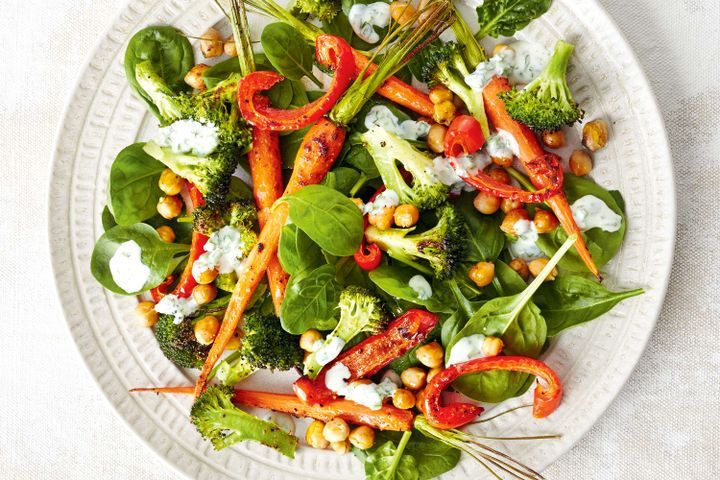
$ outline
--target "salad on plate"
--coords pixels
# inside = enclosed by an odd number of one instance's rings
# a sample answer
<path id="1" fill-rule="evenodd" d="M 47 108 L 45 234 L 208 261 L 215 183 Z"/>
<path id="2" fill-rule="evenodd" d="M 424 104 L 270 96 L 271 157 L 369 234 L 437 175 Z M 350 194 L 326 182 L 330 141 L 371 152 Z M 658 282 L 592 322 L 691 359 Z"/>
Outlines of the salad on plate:
<path id="1" fill-rule="evenodd" d="M 137 297 L 137 317 L 153 331 L 162 354 L 179 367 L 198 371 L 196 385 L 143 387 L 132 391 L 192 395 L 195 399 L 188 419 L 217 450 L 245 441 L 258 442 L 293 458 L 302 429 L 308 447 L 356 454 L 368 479 L 431 479 L 453 469 L 464 452 L 495 478 L 542 478 L 539 473 L 490 446 L 496 440 L 553 441 L 555 434 L 519 438 L 482 435 L 482 424 L 519 407 L 485 418 L 486 407 L 534 391 L 528 415 L 545 419 L 562 405 L 563 385 L 551 365 L 540 360 L 555 336 L 596 318 L 643 290 L 611 291 L 602 285 L 602 270 L 621 248 L 627 224 L 622 193 L 605 189 L 591 180 L 594 154 L 608 143 L 609 125 L 603 118 L 586 121 L 567 81 L 574 45 L 562 40 L 551 46 L 511 38 L 549 8 L 552 0 L 486 0 L 475 7 L 480 27 L 475 33 L 450 0 L 392 1 L 297 0 L 289 10 L 270 0 L 217 1 L 233 29 L 229 37 L 212 28 L 196 37 L 170 26 L 150 26 L 138 32 L 128 43 L 124 64 L 129 87 L 157 119 L 158 131 L 151 139 L 125 147 L 111 164 L 103 229 L 92 254 L 91 271 L 101 285 L 115 294 Z M 244 389 L 243 381 L 260 370 L 297 372 L 285 394 Z M 250 38 L 248 11 L 272 18 L 258 38 Z M 191 40 L 198 40 L 204 61 L 197 63 Z M 268 411 L 262 418 L 248 412 L 248 406 Z"/>

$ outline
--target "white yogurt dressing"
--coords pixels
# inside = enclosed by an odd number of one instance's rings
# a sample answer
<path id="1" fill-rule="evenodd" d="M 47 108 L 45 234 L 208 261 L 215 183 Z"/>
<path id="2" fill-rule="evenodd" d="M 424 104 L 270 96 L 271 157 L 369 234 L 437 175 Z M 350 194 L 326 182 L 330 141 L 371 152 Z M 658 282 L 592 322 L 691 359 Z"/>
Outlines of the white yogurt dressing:
<path id="1" fill-rule="evenodd" d="M 367 114 L 364 121 L 365 126 L 368 130 L 376 126 L 407 140 L 416 140 L 426 137 L 431 126 L 426 122 L 422 121 L 406 120 L 401 123 L 395 114 L 387 107 L 383 105 L 374 105 Z"/>
<path id="2" fill-rule="evenodd" d="M 475 174 L 490 165 L 493 162 L 485 152 L 480 151 L 471 155 L 467 155 L 450 159 L 442 156 L 434 158 L 432 172 L 436 179 L 445 185 L 450 187 L 452 193 L 458 193 L 462 191 L 472 191 L 475 189 L 463 181 L 459 175 L 465 176 Z"/>
<path id="3" fill-rule="evenodd" d="M 586 195 L 575 201 L 571 206 L 571 210 L 574 218 L 578 226 L 583 232 L 595 228 L 599 228 L 604 231 L 609 232 L 616 232 L 621 228 L 622 222 L 622 217 L 609 208 L 606 203 L 599 198 L 593 195 Z"/>
<path id="4" fill-rule="evenodd" d="M 465 362 L 477 358 L 481 358 L 485 355 L 482 354 L 482 346 L 486 336 L 482 334 L 473 334 L 458 340 L 452 348 L 448 359 L 447 366 Z"/>
<path id="5" fill-rule="evenodd" d="M 168 294 L 161 299 L 155 306 L 155 309 L 158 313 L 170 315 L 174 316 L 174 323 L 179 324 L 187 317 L 195 313 L 199 307 L 198 303 L 192 297 L 183 298 L 173 294 Z"/>
<path id="6" fill-rule="evenodd" d="M 511 84 L 526 84 L 538 77 L 549 61 L 550 54 L 542 45 L 524 41 L 516 41 L 486 61 L 477 65 L 475 71 L 465 77 L 465 81 L 474 91 L 481 91 L 494 76 L 506 76 Z"/>
<path id="7" fill-rule="evenodd" d="M 121 288 L 128 293 L 134 293 L 142 290 L 150 274 L 150 268 L 142 263 L 141 255 L 142 253 L 141 247 L 133 240 L 129 240 L 119 245 L 117 249 L 109 261 L 109 268 L 114 282 Z"/>
<path id="8" fill-rule="evenodd" d="M 190 119 L 179 120 L 160 129 L 155 139 L 158 145 L 171 148 L 173 152 L 181 154 L 192 154 L 203 157 L 208 155 L 215 151 L 219 142 L 219 135 L 217 127 L 211 122 L 203 123 Z"/>
<path id="9" fill-rule="evenodd" d="M 374 201 L 365 204 L 363 210 L 363 214 L 379 214 L 386 208 L 393 207 L 397 207 L 400 203 L 398 194 L 393 189 L 386 189 L 377 196 Z"/>
<path id="10" fill-rule="evenodd" d="M 375 31 L 375 27 L 384 28 L 389 25 L 391 16 L 389 4 L 384 2 L 377 2 L 370 4 L 361 4 L 357 3 L 352 6 L 348 14 L 348 20 L 354 32 L 364 41 L 372 44 L 377 43 L 380 39 L 379 34 Z"/>
<path id="11" fill-rule="evenodd" d="M 495 158 L 511 158 L 519 155 L 519 146 L 514 136 L 505 130 L 498 129 L 496 133 L 490 136 L 486 144 L 486 151 L 489 156 Z"/>
<path id="12" fill-rule="evenodd" d="M 518 239 L 510 241 L 509 250 L 513 258 L 519 258 L 525 260 L 532 260 L 544 257 L 544 253 L 539 249 L 536 243 L 539 237 L 535 224 L 531 221 L 522 219 L 517 221 L 513 226 Z"/>
<path id="13" fill-rule="evenodd" d="M 343 363 L 338 363 L 327 371 L 325 379 L 325 383 L 326 387 L 337 394 L 357 403 L 365 406 L 373 410 L 378 410 L 382 408 L 383 399 L 390 397 L 394 394 L 398 387 L 396 383 L 388 377 L 383 378 L 380 384 L 350 384 L 345 381 L 350 378 L 350 371 Z"/>
<path id="14" fill-rule="evenodd" d="M 205 252 L 193 263 L 193 275 L 197 280 L 201 273 L 207 270 L 217 269 L 219 274 L 223 274 L 240 271 L 244 264 L 243 254 L 247 249 L 240 232 L 236 229 L 230 226 L 226 226 L 211 235 L 204 247 Z"/>
<path id="15" fill-rule="evenodd" d="M 336 358 L 341 352 L 346 342 L 341 338 L 331 335 L 315 353 L 315 359 L 318 364 L 322 366 L 326 365 Z"/>
<path id="16" fill-rule="evenodd" d="M 432 297 L 433 292 L 432 288 L 430 284 L 423 276 L 418 274 L 410 278 L 408 282 L 409 287 L 415 292 L 419 300 L 426 300 Z"/>

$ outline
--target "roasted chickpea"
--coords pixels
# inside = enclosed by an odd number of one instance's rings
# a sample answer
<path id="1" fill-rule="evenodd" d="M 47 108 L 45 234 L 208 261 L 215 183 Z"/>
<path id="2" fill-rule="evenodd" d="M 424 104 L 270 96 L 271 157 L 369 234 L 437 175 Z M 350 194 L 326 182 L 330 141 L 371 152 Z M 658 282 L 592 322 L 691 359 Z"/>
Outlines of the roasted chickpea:
<path id="1" fill-rule="evenodd" d="M 421 368 L 417 367 L 411 367 L 401 372 L 401 379 L 405 387 L 411 390 L 419 390 L 425 386 L 426 378 L 427 375 L 425 370 Z"/>
<path id="2" fill-rule="evenodd" d="M 364 202 L 359 198 L 351 198 L 351 199 L 362 212 L 364 209 Z"/>
<path id="3" fill-rule="evenodd" d="M 305 437 L 306 443 L 310 446 L 314 448 L 321 449 L 325 449 L 329 447 L 329 442 L 324 438 L 323 432 L 325 425 L 322 421 L 315 420 L 308 426 Z"/>
<path id="4" fill-rule="evenodd" d="M 495 180 L 501 183 L 505 184 L 509 184 L 511 180 L 510 176 L 504 168 L 490 168 L 486 173 Z"/>
<path id="5" fill-rule="evenodd" d="M 155 304 L 149 301 L 145 301 L 137 304 L 135 308 L 135 312 L 142 326 L 151 327 L 155 325 L 158 319 L 158 313 L 155 309 Z"/>
<path id="6" fill-rule="evenodd" d="M 171 170 L 171 169 L 167 168 L 161 173 L 158 184 L 160 189 L 167 195 L 178 195 L 182 188 L 184 183 L 184 179 L 176 174 Z"/>
<path id="7" fill-rule="evenodd" d="M 574 150 L 571 155 L 569 161 L 569 166 L 572 173 L 578 176 L 584 176 L 590 173 L 593 167 L 593 163 L 592 159 L 590 155 L 587 151 L 583 150 Z"/>
<path id="8" fill-rule="evenodd" d="M 537 231 L 541 234 L 548 233 L 552 231 L 557 227 L 559 223 L 556 217 L 552 212 L 539 208 L 535 211 L 535 215 L 533 221 L 535 225 Z"/>
<path id="9" fill-rule="evenodd" d="M 227 56 L 234 57 L 238 57 L 237 45 L 233 35 L 231 35 L 225 39 L 224 46 L 224 52 Z"/>
<path id="10" fill-rule="evenodd" d="M 419 211 L 417 207 L 413 205 L 409 204 L 403 204 L 398 206 L 395 210 L 393 217 L 396 225 L 403 228 L 408 228 L 413 226 L 418 223 L 419 217 Z"/>
<path id="11" fill-rule="evenodd" d="M 548 131 L 544 131 L 541 136 L 543 144 L 549 148 L 555 149 L 560 148 L 565 144 L 565 136 L 563 130 L 558 130 L 552 132 Z"/>
<path id="12" fill-rule="evenodd" d="M 549 261 L 547 258 L 543 258 L 537 259 L 531 261 L 528 266 L 531 274 L 535 277 L 537 277 L 547 265 Z M 548 275 L 545 281 L 552 281 L 557 277 L 558 273 L 557 268 L 553 268 L 552 272 Z"/>
<path id="13" fill-rule="evenodd" d="M 160 198 L 157 205 L 157 211 L 163 218 L 168 219 L 173 219 L 179 216 L 182 210 L 183 204 L 181 199 L 176 196 L 166 196 Z"/>
<path id="14" fill-rule="evenodd" d="M 509 167 L 513 163 L 514 157 L 510 156 L 511 157 L 491 157 L 492 162 L 496 165 L 500 166 L 501 167 Z"/>
<path id="15" fill-rule="evenodd" d="M 529 277 L 530 273 L 527 263 L 523 259 L 517 258 L 511 261 L 509 265 L 515 272 L 525 280 Z"/>
<path id="16" fill-rule="evenodd" d="M 205 64 L 198 64 L 193 67 L 186 75 L 184 78 L 185 83 L 195 90 L 202 91 L 206 90 L 206 85 L 203 78 L 203 73 L 211 67 Z"/>
<path id="17" fill-rule="evenodd" d="M 219 330 L 220 324 L 216 316 L 209 315 L 202 318 L 193 325 L 196 341 L 202 345 L 208 345 L 212 344 Z"/>
<path id="18" fill-rule="evenodd" d="M 403 25 L 409 22 L 413 21 L 415 13 L 414 8 L 409 3 L 401 1 L 395 1 L 390 4 L 390 10 L 391 16 L 396 23 Z"/>
<path id="19" fill-rule="evenodd" d="M 366 450 L 370 448 L 374 445 L 375 437 L 375 431 L 371 428 L 367 426 L 363 425 L 356 428 L 351 431 L 348 438 L 351 444 L 357 448 L 362 450 Z"/>
<path id="20" fill-rule="evenodd" d="M 172 243 L 175 241 L 176 237 L 174 230 L 169 226 L 161 226 L 156 229 L 162 241 L 168 243 Z"/>
<path id="21" fill-rule="evenodd" d="M 436 85 L 430 89 L 428 96 L 433 104 L 437 105 L 447 101 L 452 101 L 455 95 L 446 87 L 442 85 Z"/>
<path id="22" fill-rule="evenodd" d="M 334 418 L 325 424 L 323 431 L 323 436 L 329 443 L 345 441 L 348 437 L 350 432 L 350 428 L 346 421 L 340 418 Z"/>
<path id="23" fill-rule="evenodd" d="M 502 340 L 500 338 L 492 336 L 486 336 L 481 347 L 481 351 L 484 357 L 491 357 L 499 355 L 502 351 L 504 345 Z"/>
<path id="24" fill-rule="evenodd" d="M 586 123 L 583 128 L 583 138 L 582 142 L 585 147 L 592 152 L 594 152 L 602 148 L 607 144 L 609 133 L 609 128 L 608 123 L 604 120 L 599 119 Z"/>
<path id="25" fill-rule="evenodd" d="M 350 440 L 345 440 L 341 442 L 332 442 L 331 441 L 330 446 L 337 454 L 342 455 L 346 454 L 350 451 L 351 445 L 349 441 Z"/>
<path id="26" fill-rule="evenodd" d="M 406 410 L 414 407 L 416 402 L 415 395 L 407 389 L 397 389 L 393 395 L 392 400 L 393 405 L 397 408 L 404 410 Z"/>
<path id="27" fill-rule="evenodd" d="M 457 109 L 455 105 L 452 100 L 448 100 L 438 104 L 435 104 L 434 109 L 433 119 L 437 122 L 445 125 L 449 125 L 455 117 Z"/>
<path id="28" fill-rule="evenodd" d="M 357 387 L 363 385 L 370 385 L 373 383 L 372 380 L 368 379 L 360 379 L 350 382 L 351 389 L 352 388 Z"/>
<path id="29" fill-rule="evenodd" d="M 427 136 L 427 144 L 430 150 L 436 153 L 444 153 L 444 144 L 445 138 L 447 131 L 447 127 L 439 123 L 433 123 L 431 126 Z"/>
<path id="30" fill-rule="evenodd" d="M 395 207 L 384 207 L 380 212 L 376 213 L 370 213 L 368 216 L 368 220 L 369 224 L 375 226 L 381 230 L 386 230 L 392 227 L 394 218 Z"/>
<path id="31" fill-rule="evenodd" d="M 443 364 L 444 354 L 443 346 L 436 342 L 432 342 L 418 348 L 416 351 L 416 357 L 423 365 L 429 368 L 435 368 L 439 367 Z"/>
<path id="32" fill-rule="evenodd" d="M 473 201 L 474 208 L 481 213 L 488 215 L 493 214 L 499 210 L 501 202 L 501 199 L 485 192 L 479 192 Z"/>
<path id="33" fill-rule="evenodd" d="M 507 198 L 501 200 L 500 209 L 506 214 L 511 211 L 522 207 L 522 203 L 520 201 Z"/>
<path id="34" fill-rule="evenodd" d="M 423 404 L 424 404 L 425 393 L 425 389 L 423 389 L 416 393 L 416 407 L 419 411 L 424 412 L 423 408 L 424 408 Z"/>
<path id="35" fill-rule="evenodd" d="M 426 381 L 429 383 L 432 379 L 432 378 L 443 370 L 443 368 L 439 367 L 435 368 L 433 368 L 428 371 L 427 377 Z"/>
<path id="36" fill-rule="evenodd" d="M 197 276 L 193 275 L 198 284 L 205 285 L 212 283 L 218 276 L 218 269 L 209 269 L 203 271 Z"/>
<path id="37" fill-rule="evenodd" d="M 300 344 L 301 349 L 307 352 L 314 352 L 317 348 L 316 341 L 323 340 L 323 336 L 318 330 L 314 329 L 309 329 L 303 333 L 300 337 L 299 346 Z"/>
<path id="38" fill-rule="evenodd" d="M 241 345 L 241 337 L 238 331 L 235 331 L 227 344 L 225 348 L 230 351 L 239 349 Z"/>
<path id="39" fill-rule="evenodd" d="M 210 27 L 202 36 L 200 42 L 201 52 L 205 58 L 213 58 L 222 55 L 224 48 L 224 41 L 220 33 L 217 29 Z"/>
<path id="40" fill-rule="evenodd" d="M 526 209 L 520 208 L 508 211 L 500 227 L 501 230 L 507 234 L 513 236 L 517 236 L 515 229 L 515 223 L 521 220 L 529 220 L 529 215 Z"/>
<path id="41" fill-rule="evenodd" d="M 216 298 L 217 294 L 217 288 L 212 284 L 205 285 L 198 285 L 193 288 L 192 295 L 194 300 L 200 305 L 206 304 L 212 301 Z"/>
<path id="42" fill-rule="evenodd" d="M 480 288 L 484 287 L 490 284 L 494 278 L 495 266 L 493 262 L 479 262 L 469 269 L 468 275 L 471 281 L 472 281 Z"/>

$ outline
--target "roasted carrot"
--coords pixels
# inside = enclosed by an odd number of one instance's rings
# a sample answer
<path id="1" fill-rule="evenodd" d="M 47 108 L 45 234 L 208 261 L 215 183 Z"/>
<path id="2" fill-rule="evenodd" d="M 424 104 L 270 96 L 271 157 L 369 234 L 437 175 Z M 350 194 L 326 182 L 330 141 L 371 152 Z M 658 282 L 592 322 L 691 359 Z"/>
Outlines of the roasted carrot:
<path id="1" fill-rule="evenodd" d="M 289 209 L 287 203 L 278 203 L 271 210 L 260 233 L 258 240 L 248 256 L 243 270 L 240 274 L 221 326 L 202 369 L 196 385 L 195 393 L 196 397 L 205 390 L 209 374 L 236 330 L 251 297 L 277 251 L 281 230 L 287 220 Z M 346 137 L 346 129 L 324 118 L 311 127 L 304 139 L 298 151 L 292 175 L 283 195 L 290 195 L 305 186 L 320 183 L 328 172 L 339 155 Z"/>
<path id="2" fill-rule="evenodd" d="M 540 145 L 535 135 L 530 128 L 517 122 L 508 115 L 505 105 L 499 94 L 512 90 L 507 78 L 495 76 L 484 88 L 483 95 L 489 120 L 495 128 L 506 131 L 514 137 L 518 144 L 520 161 L 525 165 L 539 157 L 548 154 Z M 592 274 L 601 279 L 601 276 L 595 264 L 572 214 L 569 204 L 563 192 L 548 198 L 545 202 L 550 206 L 568 235 L 577 235 L 575 246 L 578 253 Z M 536 188 L 541 189 L 549 186 L 552 180 L 546 176 L 534 174 L 527 168 L 531 182 Z"/>
<path id="3" fill-rule="evenodd" d="M 164 387 L 158 387 L 136 388 L 130 389 L 129 392 L 133 393 L 137 393 L 150 392 L 160 394 L 160 393 L 175 394 L 183 394 L 192 395 L 194 392 L 194 386 L 179 386 L 175 387 L 169 386 Z"/>

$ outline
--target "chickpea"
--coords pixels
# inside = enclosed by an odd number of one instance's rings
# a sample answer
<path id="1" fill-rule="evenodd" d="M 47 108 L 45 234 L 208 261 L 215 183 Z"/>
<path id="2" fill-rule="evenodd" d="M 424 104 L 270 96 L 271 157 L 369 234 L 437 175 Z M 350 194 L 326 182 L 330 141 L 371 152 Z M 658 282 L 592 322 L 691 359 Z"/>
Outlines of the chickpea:
<path id="1" fill-rule="evenodd" d="M 501 167 L 510 167 L 513 162 L 514 158 L 511 156 L 509 157 L 491 157 L 492 162 L 496 165 L 500 166 Z"/>
<path id="2" fill-rule="evenodd" d="M 609 128 L 608 124 L 605 120 L 599 119 L 586 123 L 583 128 L 583 138 L 582 142 L 585 147 L 592 152 L 594 152 L 604 147 L 607 143 L 609 134 L 608 130 Z"/>
<path id="3" fill-rule="evenodd" d="M 316 342 L 323 339 L 322 334 L 318 330 L 314 329 L 309 329 L 302 334 L 300 338 L 299 344 L 302 350 L 312 353 L 316 351 L 317 347 Z"/>
<path id="4" fill-rule="evenodd" d="M 212 344 L 219 330 L 220 326 L 218 318 L 209 314 L 197 321 L 194 325 L 194 332 L 197 342 L 203 345 L 208 345 Z"/>
<path id="5" fill-rule="evenodd" d="M 351 445 L 349 441 L 345 440 L 341 442 L 332 442 L 331 441 L 330 446 L 337 454 L 342 455 L 347 454 L 350 450 Z"/>
<path id="6" fill-rule="evenodd" d="M 395 207 L 385 207 L 378 213 L 370 213 L 368 216 L 368 220 L 369 224 L 375 226 L 381 230 L 386 230 L 392 227 L 394 218 Z"/>
<path id="7" fill-rule="evenodd" d="M 413 205 L 409 204 L 399 205 L 395 210 L 394 215 L 394 221 L 397 226 L 404 228 L 408 228 L 413 226 L 418 223 L 419 217 L 419 211 L 417 207 Z"/>
<path id="8" fill-rule="evenodd" d="M 315 420 L 308 426 L 305 437 L 306 443 L 310 446 L 314 448 L 321 449 L 325 449 L 329 447 L 329 442 L 324 438 L 323 432 L 325 425 L 322 421 Z"/>
<path id="9" fill-rule="evenodd" d="M 185 83 L 195 90 L 202 91 L 206 90 L 206 85 L 203 78 L 203 73 L 211 67 L 205 64 L 198 64 L 193 67 L 186 75 L 184 78 Z"/>
<path id="10" fill-rule="evenodd" d="M 405 387 L 411 390 L 419 390 L 425 386 L 426 378 L 426 373 L 424 369 L 417 367 L 411 367 L 401 372 L 401 379 Z"/>
<path id="11" fill-rule="evenodd" d="M 178 195 L 182 188 L 184 183 L 184 179 L 176 174 L 171 170 L 171 169 L 167 168 L 161 173 L 158 183 L 160 189 L 167 195 Z"/>
<path id="12" fill-rule="evenodd" d="M 481 213 L 488 215 L 494 214 L 500 207 L 501 203 L 501 199 L 490 194 L 485 192 L 479 192 L 475 198 L 473 202 L 475 209 Z"/>
<path id="13" fill-rule="evenodd" d="M 557 218 L 552 212 L 542 209 L 536 209 L 535 214 L 533 221 L 537 230 L 539 234 L 548 233 L 552 231 L 557 227 L 559 223 Z"/>
<path id="14" fill-rule="evenodd" d="M 149 327 L 153 327 L 156 323 L 158 319 L 158 313 L 155 309 L 155 304 L 149 301 L 145 301 L 137 304 L 135 308 L 135 312 L 138 317 L 142 326 Z"/>
<path id="15" fill-rule="evenodd" d="M 225 39 L 224 46 L 224 52 L 227 56 L 232 57 L 238 57 L 237 45 L 233 35 L 231 35 Z"/>
<path id="16" fill-rule="evenodd" d="M 348 438 L 351 444 L 357 448 L 362 450 L 366 450 L 372 447 L 374 443 L 375 439 L 375 431 L 371 428 L 367 426 L 363 425 L 356 428 L 351 431 Z"/>
<path id="17" fill-rule="evenodd" d="M 427 382 L 429 383 L 432 379 L 435 376 L 443 370 L 441 367 L 436 367 L 438 368 L 433 368 L 428 371 L 427 378 Z"/>
<path id="18" fill-rule="evenodd" d="M 204 285 L 211 284 L 218 276 L 218 269 L 209 269 L 203 271 L 197 276 L 193 275 L 198 284 Z"/>
<path id="19" fill-rule="evenodd" d="M 501 183 L 506 184 L 510 184 L 510 176 L 505 169 L 501 168 L 492 168 L 488 170 L 487 174 L 495 180 Z"/>
<path id="20" fill-rule="evenodd" d="M 525 280 L 529 277 L 530 273 L 527 263 L 523 259 L 517 258 L 511 261 L 509 265 L 515 272 Z"/>
<path id="21" fill-rule="evenodd" d="M 201 285 L 194 286 L 192 293 L 193 299 L 200 305 L 206 304 L 210 302 L 216 298 L 217 294 L 217 289 L 214 284 Z"/>
<path id="22" fill-rule="evenodd" d="M 439 367 L 443 364 L 444 354 L 443 348 L 438 342 L 433 342 L 419 347 L 416 351 L 416 357 L 423 365 L 429 368 L 435 368 Z"/>
<path id="23" fill-rule="evenodd" d="M 222 55 L 224 48 L 224 41 L 220 33 L 217 29 L 211 27 L 203 34 L 200 42 L 201 52 L 205 58 L 213 58 Z"/>
<path id="24" fill-rule="evenodd" d="M 419 411 L 424 412 L 424 408 L 423 404 L 424 404 L 425 393 L 425 389 L 423 389 L 416 393 L 416 407 Z"/>
<path id="25" fill-rule="evenodd" d="M 501 230 L 507 234 L 513 236 L 517 236 L 515 229 L 515 223 L 521 220 L 529 220 L 529 215 L 526 209 L 520 208 L 508 211 L 500 227 Z"/>
<path id="26" fill-rule="evenodd" d="M 156 229 L 162 241 L 168 243 L 172 243 L 175 241 L 176 237 L 174 230 L 169 226 L 161 226 Z"/>
<path id="27" fill-rule="evenodd" d="M 499 355 L 502 351 L 504 345 L 502 340 L 500 338 L 491 336 L 486 336 L 481 347 L 481 351 L 484 357 L 491 357 Z"/>
<path id="28" fill-rule="evenodd" d="M 539 275 L 548 263 L 550 261 L 546 258 L 542 258 L 540 259 L 536 259 L 531 261 L 528 266 L 531 274 L 535 277 Z M 553 281 L 557 277 L 558 273 L 557 268 L 553 268 L 552 272 L 548 275 L 545 281 Z"/>
<path id="29" fill-rule="evenodd" d="M 415 395 L 407 389 L 397 389 L 394 394 L 392 398 L 392 402 L 395 407 L 400 409 L 405 410 L 415 407 L 416 400 Z"/>
<path id="30" fill-rule="evenodd" d="M 587 151 L 583 150 L 574 150 L 571 155 L 569 161 L 569 166 L 572 173 L 578 176 L 583 176 L 587 175 L 591 171 L 593 167 L 593 163 L 592 159 L 590 155 Z"/>
<path id="31" fill-rule="evenodd" d="M 356 204 L 361 211 L 364 211 L 364 202 L 359 198 L 351 198 L 351 201 Z"/>
<path id="32" fill-rule="evenodd" d="M 469 278 L 480 288 L 484 287 L 490 284 L 494 278 L 495 266 L 493 262 L 478 262 L 472 267 L 470 269 L 468 273 Z"/>
<path id="33" fill-rule="evenodd" d="M 241 344 L 241 337 L 238 331 L 235 331 L 229 342 L 228 342 L 226 346 L 226 350 L 237 350 L 240 348 Z"/>
<path id="34" fill-rule="evenodd" d="M 325 424 L 322 432 L 325 439 L 329 442 L 344 442 L 348 437 L 350 432 L 350 428 L 346 421 L 340 418 L 334 418 Z"/>
<path id="35" fill-rule="evenodd" d="M 164 218 L 169 220 L 175 218 L 179 216 L 182 210 L 183 204 L 181 200 L 176 196 L 166 196 L 160 198 L 157 205 L 157 210 L 160 215 Z"/>
<path id="36" fill-rule="evenodd" d="M 446 87 L 442 85 L 436 85 L 430 89 L 428 96 L 433 104 L 437 105 L 447 101 L 452 101 L 455 95 Z"/>
<path id="37" fill-rule="evenodd" d="M 391 16 L 395 21 L 401 25 L 403 25 L 410 22 L 414 20 L 415 10 L 410 4 L 403 1 L 395 1 L 390 4 L 390 8 Z"/>
<path id="38" fill-rule="evenodd" d="M 453 100 L 449 100 L 435 105 L 434 108 L 433 119 L 437 122 L 445 125 L 449 125 L 455 117 L 457 108 L 452 101 Z"/>
<path id="39" fill-rule="evenodd" d="M 444 153 L 444 144 L 445 138 L 447 131 L 447 127 L 439 123 L 433 123 L 431 126 L 427 136 L 427 144 L 430 150 L 436 153 Z"/>
<path id="40" fill-rule="evenodd" d="M 565 144 L 565 136 L 563 130 L 558 130 L 552 132 L 548 131 L 544 131 L 541 136 L 543 144 L 549 148 L 555 149 L 560 148 Z"/>
<path id="41" fill-rule="evenodd" d="M 520 201 L 507 198 L 501 200 L 500 209 L 506 214 L 511 211 L 522 207 L 522 203 Z"/>
<path id="42" fill-rule="evenodd" d="M 507 45 L 500 43 L 495 46 L 492 51 L 492 56 L 498 55 L 499 54 L 505 51 L 511 52 L 515 52 L 513 48 Z"/>

